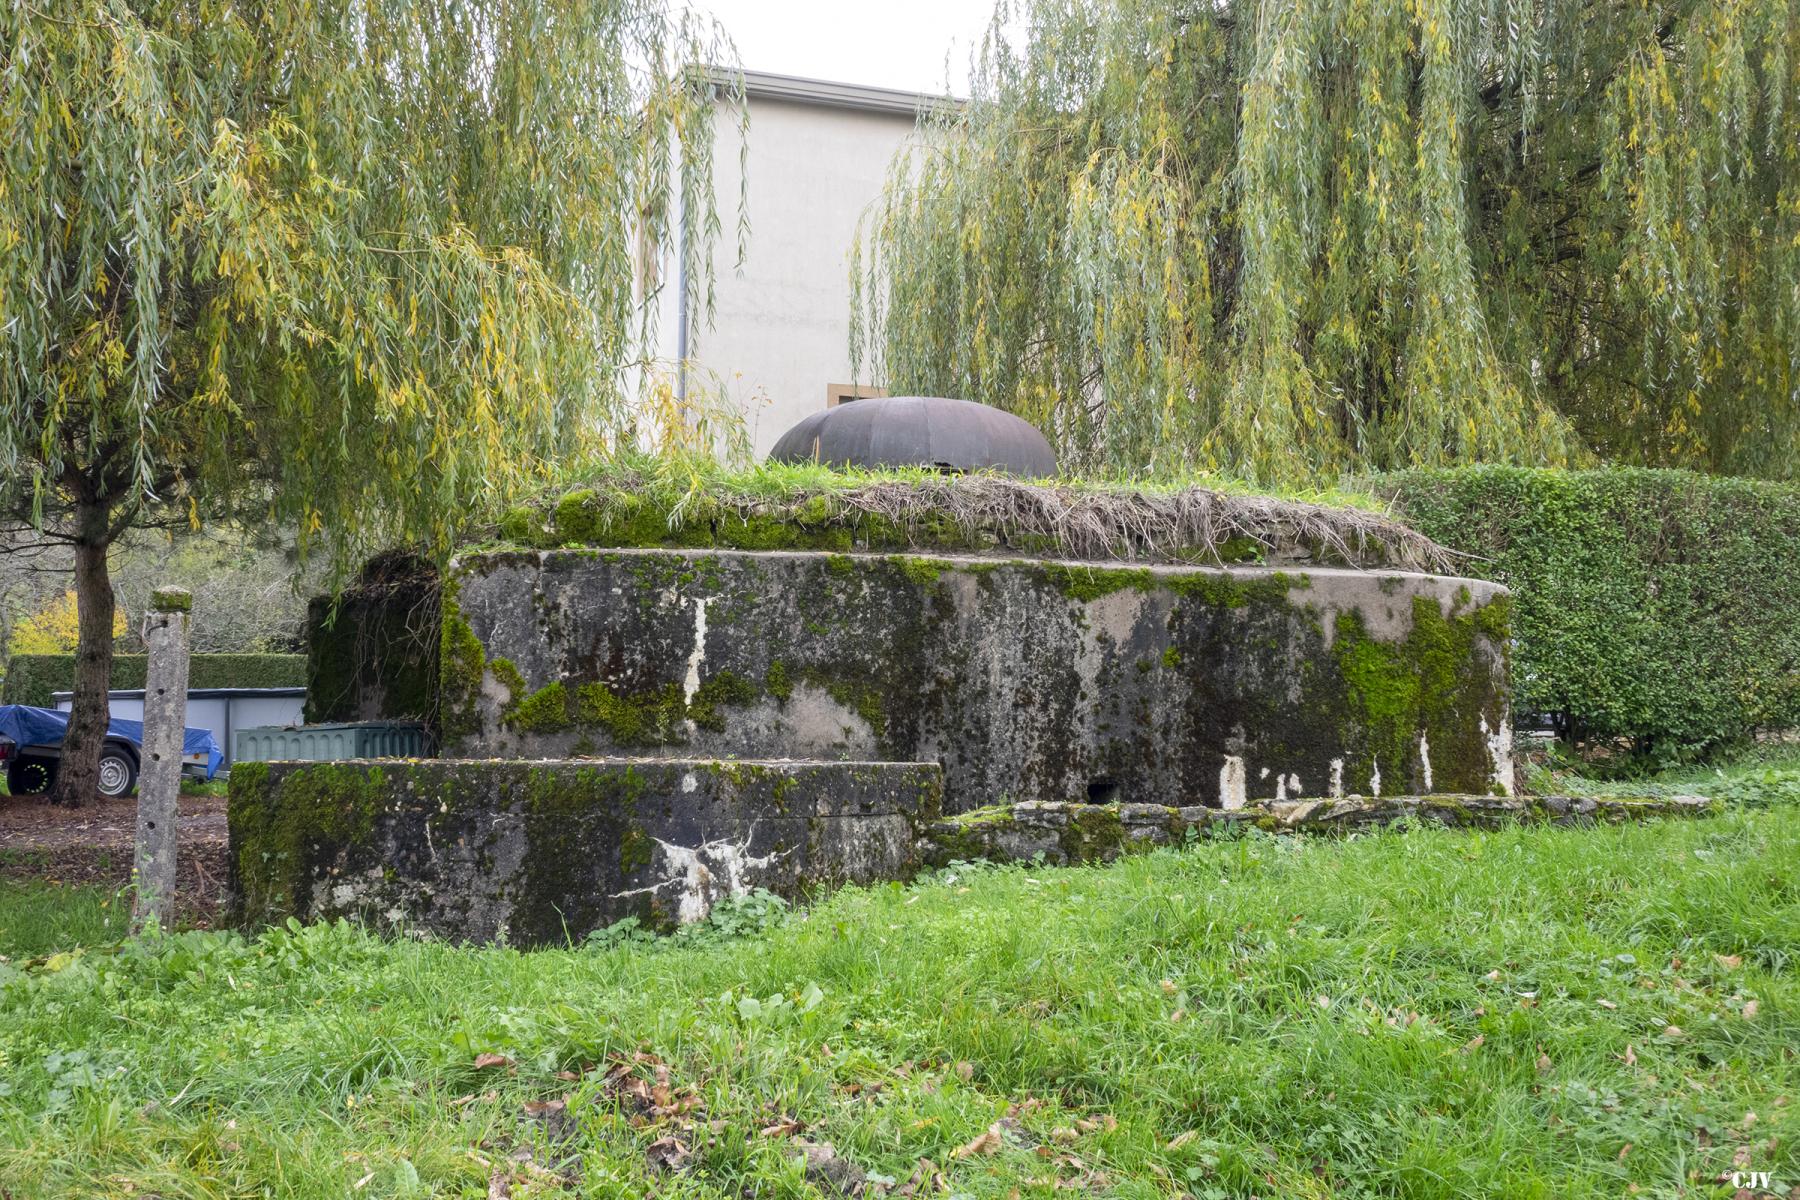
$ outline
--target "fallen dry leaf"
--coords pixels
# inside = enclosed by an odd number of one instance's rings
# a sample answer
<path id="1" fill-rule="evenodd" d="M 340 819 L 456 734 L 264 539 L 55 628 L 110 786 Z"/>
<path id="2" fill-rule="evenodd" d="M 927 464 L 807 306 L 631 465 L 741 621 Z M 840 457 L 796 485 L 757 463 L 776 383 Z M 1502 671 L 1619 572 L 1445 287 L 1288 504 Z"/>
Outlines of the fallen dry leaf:
<path id="1" fill-rule="evenodd" d="M 1075 1129 L 1068 1127 L 1057 1127 L 1052 1129 L 1050 1136 L 1051 1140 L 1059 1144 L 1072 1144 L 1079 1140 L 1079 1134 Z"/>
<path id="2" fill-rule="evenodd" d="M 1549 1072 L 1552 1068 L 1552 1061 L 1548 1055 L 1541 1052 L 1535 1061 L 1535 1065 L 1537 1072 L 1541 1074 Z"/>
<path id="3" fill-rule="evenodd" d="M 1759 1001 L 1752 999 L 1745 1003 L 1742 1010 L 1742 1016 L 1747 1020 L 1754 1019 L 1759 1009 Z"/>
<path id="4" fill-rule="evenodd" d="M 659 1064 L 654 1069 L 655 1083 L 651 1090 L 653 1106 L 662 1109 L 671 1108 L 672 1094 L 670 1083 L 670 1073 L 667 1065 Z"/>
<path id="5" fill-rule="evenodd" d="M 1677 1039 L 1685 1036 L 1683 1031 L 1679 1026 L 1672 1024 L 1668 1024 L 1663 1031 L 1663 1036 L 1673 1039 Z"/>
<path id="6" fill-rule="evenodd" d="M 376 1172 L 372 1171 L 353 1183 L 353 1190 L 360 1190 L 374 1179 Z"/>
<path id="7" fill-rule="evenodd" d="M 1179 1023 L 1186 1019 L 1187 1014 L 1184 1009 L 1178 1008 L 1170 1014 L 1169 1019 L 1172 1023 Z"/>
<path id="8" fill-rule="evenodd" d="M 1715 959 L 1718 964 L 1727 969 L 1736 969 L 1740 967 L 1742 963 L 1742 955 L 1714 955 Z"/>
<path id="9" fill-rule="evenodd" d="M 1165 995 L 1174 995 L 1178 989 L 1172 980 L 1166 978 L 1160 981 L 1161 989 Z"/>
<path id="10" fill-rule="evenodd" d="M 677 1137 L 670 1135 L 653 1142 L 645 1151 L 646 1161 L 653 1171 L 676 1173 L 687 1169 L 691 1155 L 689 1148 Z"/>
<path id="11" fill-rule="evenodd" d="M 1199 1134 L 1197 1130 L 1189 1130 L 1178 1135 L 1167 1143 L 1165 1149 L 1172 1151 L 1180 1148 L 1198 1138 Z"/>
<path id="12" fill-rule="evenodd" d="M 954 1066 L 954 1072 L 960 1080 L 966 1083 L 972 1080 L 974 1072 L 973 1064 L 966 1061 L 959 1061 Z"/>
<path id="13" fill-rule="evenodd" d="M 1483 977 L 1490 981 L 1498 981 L 1501 977 L 1501 972 L 1497 969 L 1493 969 Z"/>
<path id="14" fill-rule="evenodd" d="M 481 1070 L 502 1067 L 509 1067 L 513 1061 L 507 1056 L 494 1053 L 484 1053 L 477 1056 L 474 1061 L 474 1069 Z"/>
<path id="15" fill-rule="evenodd" d="M 1090 1133 L 1102 1130 L 1109 1132 L 1116 1129 L 1118 1124 L 1116 1118 L 1109 1114 L 1104 1114 L 1091 1118 L 1078 1118 L 1074 1124 L 1081 1133 Z"/>
<path id="16" fill-rule="evenodd" d="M 1465 1054 L 1471 1053 L 1485 1043 L 1485 1035 L 1479 1034 L 1467 1042 L 1461 1047 L 1461 1052 Z"/>
<path id="17" fill-rule="evenodd" d="M 896 1195 L 907 1198 L 938 1193 L 947 1190 L 947 1184 L 944 1177 L 931 1160 L 922 1158 L 917 1161 L 915 1169 L 911 1176 L 900 1185 Z"/>
<path id="18" fill-rule="evenodd" d="M 1623 1058 L 1625 1065 L 1630 1066 L 1636 1065 L 1638 1059 L 1632 1046 L 1628 1043 Z"/>
<path id="19" fill-rule="evenodd" d="M 804 1159 L 803 1169 L 806 1180 L 827 1194 L 848 1197 L 861 1195 L 865 1190 L 867 1179 L 865 1172 L 853 1162 L 839 1155 L 831 1143 L 812 1143 L 795 1139 Z"/>
<path id="20" fill-rule="evenodd" d="M 783 1116 L 773 1123 L 759 1130 L 759 1135 L 763 1137 L 785 1137 L 790 1136 L 801 1131 L 804 1127 L 801 1123 L 791 1117 Z"/>
<path id="21" fill-rule="evenodd" d="M 1617 1009 L 1617 1004 L 1607 999 L 1599 999 L 1595 1002 L 1600 1006 L 1606 1009 L 1613 1010 Z"/>
<path id="22" fill-rule="evenodd" d="M 1003 1138 L 997 1123 L 975 1138 L 952 1151 L 951 1158 L 957 1159 L 994 1154 L 1003 1146 Z"/>

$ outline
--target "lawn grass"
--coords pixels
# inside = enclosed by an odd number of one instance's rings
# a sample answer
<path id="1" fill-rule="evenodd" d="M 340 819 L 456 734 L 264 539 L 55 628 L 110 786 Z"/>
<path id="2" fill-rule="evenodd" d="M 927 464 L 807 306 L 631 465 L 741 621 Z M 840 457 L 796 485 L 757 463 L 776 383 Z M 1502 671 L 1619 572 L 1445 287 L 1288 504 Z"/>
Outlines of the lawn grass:
<path id="1" fill-rule="evenodd" d="M 94 947 L 116 943 L 124 934 L 130 904 L 99 888 L 0 879 L 0 954 L 12 959 L 31 958 L 80 947 Z M 0 852 L 0 865 L 6 865 L 6 855 L 16 852 Z M 15 854 L 21 861 L 30 862 L 29 854 Z"/>
<path id="2" fill-rule="evenodd" d="M 1716 762 L 1679 765 L 1655 772 L 1600 779 L 1577 762 L 1561 766 L 1531 768 L 1527 774 L 1527 788 L 1534 793 L 1663 798 L 1675 795 L 1701 794 L 1735 805 L 1800 804 L 1800 742 L 1785 740 L 1756 744 L 1742 748 Z"/>
<path id="3" fill-rule="evenodd" d="M 1800 807 L 1782 805 L 1709 819 L 1590 829 L 1412 830 L 1333 840 L 1243 835 L 1080 869 L 956 868 L 911 885 L 846 890 L 760 930 L 756 905 L 739 906 L 717 927 L 651 945 L 620 935 L 605 944 L 534 953 L 381 939 L 344 925 L 276 930 L 255 939 L 196 933 L 42 962 L 58 938 L 29 889 L 0 891 L 0 953 L 15 956 L 0 972 L 0 1188 L 12 1197 L 487 1196 L 497 1175 L 512 1196 L 800 1197 L 822 1194 L 794 1137 L 823 1145 L 901 1192 L 916 1175 L 950 1195 L 1173 1197 L 1539 1197 L 1731 1195 L 1730 1171 L 1753 1169 L 1799 1184 Z M 640 1053 L 641 1103 L 606 1067 Z M 90 937 L 94 913 L 65 917 L 70 939 Z M 653 1164 L 685 1152 L 685 1169 L 659 1174 Z"/>

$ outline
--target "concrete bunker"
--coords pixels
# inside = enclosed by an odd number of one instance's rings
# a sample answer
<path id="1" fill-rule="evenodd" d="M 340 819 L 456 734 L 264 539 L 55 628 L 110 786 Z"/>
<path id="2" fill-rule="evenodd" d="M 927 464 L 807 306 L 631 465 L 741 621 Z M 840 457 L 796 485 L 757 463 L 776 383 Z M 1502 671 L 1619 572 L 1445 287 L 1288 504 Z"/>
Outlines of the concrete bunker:
<path id="1" fill-rule="evenodd" d="M 1116 801 L 1236 808 L 1251 800 L 1509 790 L 1512 768 L 1505 747 L 1488 732 L 1506 726 L 1505 592 L 1491 583 L 1432 576 L 1325 568 L 1301 570 L 792 552 L 558 549 L 470 554 L 453 561 L 445 577 L 442 624 L 455 656 L 441 662 L 439 725 L 446 755 L 474 758 L 658 755 L 934 762 L 943 766 L 946 810 L 956 812 L 1000 801 Z"/>
<path id="2" fill-rule="evenodd" d="M 393 562 L 313 628 L 314 720 L 377 716 L 428 720 L 444 757 L 437 763 L 342 768 L 273 765 L 233 790 L 232 835 L 240 920 L 360 911 L 462 937 L 559 938 L 630 914 L 665 922 L 692 919 L 725 890 L 764 885 L 794 896 L 819 883 L 903 876 L 943 854 L 923 831 L 959 814 L 1070 805 L 1084 858 L 1118 850 L 1117 811 L 1249 812 L 1262 806 L 1432 794 L 1507 796 L 1512 788 L 1508 700 L 1508 595 L 1499 585 L 1431 573 L 1431 544 L 1368 513 L 1349 520 L 1356 537 L 1338 537 L 1305 507 L 1248 501 L 1263 521 L 1195 519 L 1211 492 L 1129 512 L 1130 529 L 1170 513 L 1169 529 L 1215 529 L 1205 540 L 1119 538 L 1108 558 L 1056 531 L 1093 527 L 1060 511 L 1035 526 L 1013 514 L 981 528 L 937 519 L 921 495 L 977 492 L 990 513 L 996 488 L 1046 504 L 1043 486 L 965 476 L 918 482 L 871 499 L 795 496 L 784 511 L 718 499 L 673 512 L 620 492 L 581 491 L 505 517 L 489 542 L 456 555 L 442 572 L 398 570 Z M 725 771 L 722 784 L 686 787 L 698 763 Z M 363 813 L 321 826 L 318 805 Z M 474 829 L 525 831 L 498 842 Z M 560 873 L 535 863 L 585 863 Z"/>

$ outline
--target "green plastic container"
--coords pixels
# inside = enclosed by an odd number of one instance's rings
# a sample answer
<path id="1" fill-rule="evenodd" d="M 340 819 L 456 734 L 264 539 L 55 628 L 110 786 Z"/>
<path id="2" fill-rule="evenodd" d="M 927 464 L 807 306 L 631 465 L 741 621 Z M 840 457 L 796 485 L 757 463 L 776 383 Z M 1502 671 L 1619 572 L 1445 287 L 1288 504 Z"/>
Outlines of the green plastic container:
<path id="1" fill-rule="evenodd" d="M 417 758 L 430 756 L 429 738 L 423 724 L 403 722 L 355 722 L 288 727 L 274 726 L 245 728 L 233 732 L 233 762 L 286 761 L 329 761 L 372 758 Z"/>

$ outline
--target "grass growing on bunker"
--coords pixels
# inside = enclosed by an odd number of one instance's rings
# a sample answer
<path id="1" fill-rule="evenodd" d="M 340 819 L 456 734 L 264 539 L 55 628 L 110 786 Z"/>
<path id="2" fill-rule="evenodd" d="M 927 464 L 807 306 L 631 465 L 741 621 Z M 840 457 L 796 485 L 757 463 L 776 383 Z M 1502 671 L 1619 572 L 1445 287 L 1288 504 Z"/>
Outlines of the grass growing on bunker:
<path id="1" fill-rule="evenodd" d="M 480 546 L 706 546 L 741 549 L 990 551 L 1081 558 L 1195 562 L 1315 561 L 1445 571 L 1456 557 L 1391 518 L 1384 503 L 1369 493 L 1331 490 L 1273 495 L 1214 477 L 1143 480 L 1069 479 L 1030 481 L 994 474 L 947 474 L 925 469 L 835 470 L 813 465 L 770 464 L 733 468 L 693 458 L 656 459 L 626 456 L 576 471 L 554 489 L 501 515 Z"/>
<path id="2" fill-rule="evenodd" d="M 1048 1197 L 1068 1188 L 1121 1197 L 1531 1196 L 1728 1195 L 1731 1170 L 1763 1170 L 1799 1182 L 1800 807 L 1786 804 L 1709 819 L 1605 828 L 1395 832 L 1334 841 L 1245 836 L 1138 856 L 1101 869 L 955 868 L 913 885 L 844 890 L 806 913 L 733 909 L 727 927 L 650 945 L 624 930 L 583 947 L 532 953 L 379 939 L 347 926 L 278 929 L 255 939 L 195 933 L 53 959 L 41 935 L 0 970 L 0 1180 L 12 1196 L 814 1196 L 854 1165 L 878 1194 Z M 0 892 L 0 932 L 35 900 Z"/>

